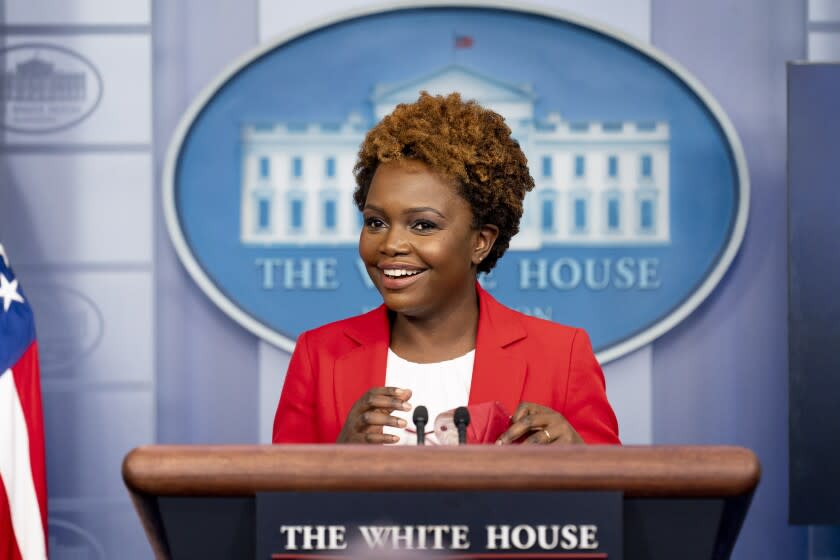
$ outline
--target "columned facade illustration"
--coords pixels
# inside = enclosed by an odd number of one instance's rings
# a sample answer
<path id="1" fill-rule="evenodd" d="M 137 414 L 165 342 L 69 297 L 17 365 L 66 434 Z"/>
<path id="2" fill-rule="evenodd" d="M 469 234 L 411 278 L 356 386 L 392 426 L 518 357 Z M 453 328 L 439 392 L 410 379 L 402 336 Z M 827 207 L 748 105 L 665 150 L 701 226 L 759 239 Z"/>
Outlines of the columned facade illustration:
<path id="1" fill-rule="evenodd" d="M 535 249 L 549 245 L 656 245 L 669 243 L 669 125 L 664 122 L 604 121 L 570 122 L 554 111 L 542 119 L 535 118 L 535 96 L 530 86 L 507 84 L 453 64 L 428 77 L 395 85 L 378 84 L 373 87 L 372 113 L 377 121 L 400 103 L 414 101 L 422 90 L 432 93 L 460 92 L 465 99 L 472 99 L 502 114 L 526 153 L 537 188 L 527 198 L 520 234 L 515 237 L 510 249 Z M 249 245 L 344 245 L 357 243 L 361 218 L 351 199 L 355 184 L 352 172 L 358 147 L 372 124 L 357 113 L 351 113 L 343 123 L 250 123 L 242 127 L 241 242 Z"/>

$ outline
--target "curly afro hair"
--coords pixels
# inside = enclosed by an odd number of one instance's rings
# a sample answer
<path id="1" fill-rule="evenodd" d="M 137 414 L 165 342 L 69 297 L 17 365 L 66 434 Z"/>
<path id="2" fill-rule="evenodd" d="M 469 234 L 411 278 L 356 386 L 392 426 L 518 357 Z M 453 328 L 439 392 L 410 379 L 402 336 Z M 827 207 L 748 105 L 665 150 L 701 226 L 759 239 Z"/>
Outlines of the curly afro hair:
<path id="1" fill-rule="evenodd" d="M 487 257 L 478 266 L 478 272 L 489 272 L 509 246 L 511 238 L 518 232 L 525 194 L 534 188 L 534 181 L 529 172 L 526 158 L 517 141 L 511 137 L 511 131 L 500 115 L 471 101 L 463 101 L 458 93 L 441 96 L 433 96 L 424 91 L 415 103 L 398 105 L 394 111 L 369 131 L 361 147 L 354 170 L 357 186 L 353 196 L 356 204 L 362 211 L 378 164 L 405 159 L 422 161 L 434 171 L 454 180 L 458 186 L 459 193 L 471 205 L 474 227 L 490 224 L 499 227 L 499 235 Z"/>

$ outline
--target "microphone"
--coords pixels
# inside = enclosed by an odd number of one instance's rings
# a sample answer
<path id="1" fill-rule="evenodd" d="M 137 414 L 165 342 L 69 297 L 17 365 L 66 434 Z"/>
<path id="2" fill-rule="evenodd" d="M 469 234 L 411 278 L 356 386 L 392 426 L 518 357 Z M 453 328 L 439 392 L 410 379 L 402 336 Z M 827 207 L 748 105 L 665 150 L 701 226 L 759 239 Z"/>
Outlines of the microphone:
<path id="1" fill-rule="evenodd" d="M 428 412 L 426 407 L 421 405 L 415 408 L 413 415 L 413 421 L 416 427 L 417 437 L 417 445 L 424 446 L 425 436 L 425 427 L 428 421 Z"/>
<path id="2" fill-rule="evenodd" d="M 468 409 L 462 406 L 455 409 L 454 416 L 454 422 L 457 428 L 458 432 L 459 444 L 466 444 L 467 436 L 466 431 L 470 421 L 470 415 Z"/>

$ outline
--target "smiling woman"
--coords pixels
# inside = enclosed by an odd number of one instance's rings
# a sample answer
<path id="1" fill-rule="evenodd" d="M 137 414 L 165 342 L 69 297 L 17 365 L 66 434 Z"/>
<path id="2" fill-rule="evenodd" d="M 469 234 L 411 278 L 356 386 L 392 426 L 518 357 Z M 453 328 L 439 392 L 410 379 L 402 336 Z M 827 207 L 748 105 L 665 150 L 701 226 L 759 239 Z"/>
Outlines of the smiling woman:
<path id="1" fill-rule="evenodd" d="M 501 409 L 514 411 L 502 432 L 491 436 L 496 443 L 618 443 L 618 424 L 606 398 L 604 378 L 584 331 L 523 315 L 502 305 L 477 284 L 477 273 L 491 270 L 508 247 L 519 226 L 525 194 L 534 187 L 525 156 L 501 116 L 455 94 L 434 97 L 423 93 L 415 104 L 400 105 L 369 132 L 361 148 L 355 169 L 358 188 L 353 196 L 365 219 L 358 246 L 361 258 L 384 303 L 374 311 L 306 332 L 298 339 L 275 418 L 274 443 L 338 442 L 387 444 L 412 442 L 407 414 L 416 405 L 426 405 L 432 417 L 460 406 L 498 403 Z M 438 443 L 433 432 L 425 441 Z"/>
<path id="2" fill-rule="evenodd" d="M 475 287 L 475 269 L 486 257 L 499 233 L 498 227 L 491 224 L 473 227 L 471 206 L 447 180 L 417 160 L 385 162 L 377 168 L 362 209 L 366 224 L 360 236 L 359 251 L 373 282 L 383 297 L 386 307 L 394 313 L 391 346 L 397 353 L 415 361 L 438 361 L 459 356 L 474 348 L 475 328 L 464 329 L 465 325 L 478 326 L 469 320 L 477 318 Z M 454 313 L 463 319 L 421 330 L 441 340 L 427 352 L 400 338 L 412 331 L 412 325 L 450 316 Z M 453 332 L 444 332 L 448 326 Z M 399 352 L 400 346 L 409 346 Z"/>

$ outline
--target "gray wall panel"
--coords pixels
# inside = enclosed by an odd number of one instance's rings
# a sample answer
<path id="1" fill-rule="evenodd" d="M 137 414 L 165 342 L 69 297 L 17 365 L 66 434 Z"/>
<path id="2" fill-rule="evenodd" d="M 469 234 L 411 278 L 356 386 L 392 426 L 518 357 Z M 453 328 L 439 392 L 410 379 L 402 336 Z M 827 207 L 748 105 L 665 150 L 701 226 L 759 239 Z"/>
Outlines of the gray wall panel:
<path id="1" fill-rule="evenodd" d="M 42 1 L 0 0 L 0 23 L 0 46 L 11 47 L 0 56 L 4 69 L 26 86 L 26 69 L 35 61 L 40 70 L 73 76 L 73 89 L 42 81 L 4 102 L 6 128 L 0 138 L 0 235 L 35 312 L 41 362 L 50 518 L 50 558 L 149 558 L 149 549 L 121 478 L 121 462 L 127 450 L 156 440 L 153 260 L 153 193 L 151 141 L 151 43 L 148 0 L 129 0 L 118 7 L 104 0 Z"/>
<path id="2" fill-rule="evenodd" d="M 151 549 L 132 505 L 127 502 L 120 504 L 96 503 L 80 505 L 76 503 L 71 504 L 69 509 L 62 503 L 50 502 L 49 540 L 50 558 L 54 560 L 144 560 L 152 558 Z"/>
<path id="3" fill-rule="evenodd" d="M 43 396 L 45 430 L 51 435 L 47 449 L 48 488 L 50 498 L 127 500 L 127 493 L 121 475 L 121 463 L 126 453 L 134 447 L 154 441 L 154 418 L 149 417 L 148 410 L 153 407 L 154 396 L 152 391 L 87 390 L 83 391 L 53 391 L 45 388 Z"/>
<path id="4" fill-rule="evenodd" d="M 787 526 L 787 328 L 785 236 L 785 61 L 805 56 L 805 0 L 756 0 L 695 2 L 691 0 L 657 0 L 653 10 L 653 43 L 678 60 L 700 79 L 728 112 L 743 142 L 751 173 L 752 195 L 750 222 L 739 257 L 714 294 L 685 322 L 654 344 L 654 438 L 657 443 L 730 443 L 754 448 L 763 463 L 763 478 L 733 557 L 746 560 L 758 558 L 793 560 L 807 557 L 805 530 Z"/>
<path id="5" fill-rule="evenodd" d="M 163 223 L 162 212 L 158 210 L 156 224 L 157 349 L 159 441 L 193 443 L 256 442 L 258 437 L 257 364 L 257 339 L 226 316 L 198 289 L 176 257 Z M 155 88 L 155 152 L 156 176 L 160 178 L 165 152 L 177 123 L 192 101 L 208 83 L 229 64 L 257 44 L 256 1 L 238 2 L 226 0 L 172 2 L 159 0 L 153 4 Z M 161 209 L 159 185 L 154 208 Z"/>
<path id="6" fill-rule="evenodd" d="M 151 157 L 146 154 L 123 154 L 21 153 L 6 156 L 0 166 L 0 217 L 0 236 L 7 246 L 18 248 L 13 260 L 17 268 L 30 264 L 79 264 L 152 263 L 152 202 Z"/>
<path id="7" fill-rule="evenodd" d="M 42 0 L 4 0 L 6 5 L 6 22 L 10 25 L 32 25 L 113 24 L 148 24 L 150 19 L 150 0 L 120 0 L 116 2 L 111 0 Z"/>
<path id="8" fill-rule="evenodd" d="M 60 269 L 27 269 L 22 270 L 20 276 L 37 318 L 37 323 L 42 380 L 48 389 L 52 384 L 72 382 L 90 384 L 139 384 L 152 388 L 154 380 L 152 305 L 153 295 L 151 272 L 147 271 L 84 271 Z"/>

